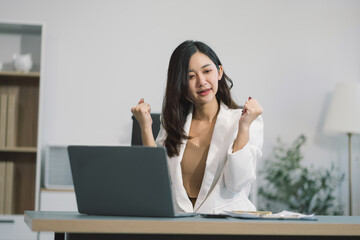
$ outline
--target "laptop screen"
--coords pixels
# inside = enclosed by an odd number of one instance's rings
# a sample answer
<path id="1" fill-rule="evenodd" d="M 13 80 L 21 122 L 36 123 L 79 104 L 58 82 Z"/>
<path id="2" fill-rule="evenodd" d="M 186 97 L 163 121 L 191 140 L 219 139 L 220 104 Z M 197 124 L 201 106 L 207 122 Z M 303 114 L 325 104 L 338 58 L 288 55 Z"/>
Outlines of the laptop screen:
<path id="1" fill-rule="evenodd" d="M 168 171 L 166 152 L 165 148 L 137 146 L 69 146 L 68 151 L 79 213 L 102 215 L 139 216 L 164 217 L 170 217 L 174 216 L 170 179 Z"/>

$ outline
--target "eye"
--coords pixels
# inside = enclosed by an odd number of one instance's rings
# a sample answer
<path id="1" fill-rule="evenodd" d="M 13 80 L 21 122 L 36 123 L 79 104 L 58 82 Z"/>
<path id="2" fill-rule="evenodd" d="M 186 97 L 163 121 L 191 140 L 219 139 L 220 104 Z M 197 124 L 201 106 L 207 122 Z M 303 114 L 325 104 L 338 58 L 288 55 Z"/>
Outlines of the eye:
<path id="1" fill-rule="evenodd" d="M 211 72 L 211 69 L 208 69 L 203 72 L 206 73 L 206 74 Z"/>
<path id="2" fill-rule="evenodd" d="M 189 75 L 189 80 L 196 78 L 195 77 L 195 75 Z"/>

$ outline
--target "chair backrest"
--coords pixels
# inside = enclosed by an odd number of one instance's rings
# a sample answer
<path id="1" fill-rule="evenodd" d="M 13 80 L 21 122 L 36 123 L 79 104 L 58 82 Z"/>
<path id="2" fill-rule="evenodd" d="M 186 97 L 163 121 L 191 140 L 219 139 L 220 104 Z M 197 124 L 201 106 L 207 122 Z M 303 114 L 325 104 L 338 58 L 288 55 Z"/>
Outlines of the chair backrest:
<path id="1" fill-rule="evenodd" d="M 140 126 L 138 122 L 134 116 L 132 116 L 133 123 L 132 126 L 132 132 L 131 145 L 142 145 L 141 131 Z M 160 114 L 158 113 L 151 113 L 152 121 L 153 119 L 152 129 L 155 140 L 157 136 L 160 129 Z"/>

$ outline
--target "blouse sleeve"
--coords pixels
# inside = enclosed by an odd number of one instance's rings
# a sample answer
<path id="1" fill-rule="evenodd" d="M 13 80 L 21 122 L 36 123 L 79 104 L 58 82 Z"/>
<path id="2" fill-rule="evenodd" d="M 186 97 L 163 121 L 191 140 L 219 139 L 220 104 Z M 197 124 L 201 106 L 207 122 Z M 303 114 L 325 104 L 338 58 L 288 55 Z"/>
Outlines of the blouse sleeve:
<path id="1" fill-rule="evenodd" d="M 224 167 L 224 176 L 225 184 L 229 191 L 234 192 L 240 192 L 245 187 L 249 184 L 256 179 L 256 165 L 257 159 L 262 156 L 263 136 L 263 120 L 261 114 L 251 125 L 249 131 L 249 140 L 247 144 L 240 150 L 234 153 L 233 152 L 233 142 L 230 146 L 227 153 L 227 160 Z"/>
<path id="2" fill-rule="evenodd" d="M 156 146 L 158 147 L 162 147 L 164 146 L 164 142 L 166 138 L 167 134 L 165 130 L 162 125 L 161 123 L 160 125 L 160 129 L 158 135 L 156 139 Z"/>

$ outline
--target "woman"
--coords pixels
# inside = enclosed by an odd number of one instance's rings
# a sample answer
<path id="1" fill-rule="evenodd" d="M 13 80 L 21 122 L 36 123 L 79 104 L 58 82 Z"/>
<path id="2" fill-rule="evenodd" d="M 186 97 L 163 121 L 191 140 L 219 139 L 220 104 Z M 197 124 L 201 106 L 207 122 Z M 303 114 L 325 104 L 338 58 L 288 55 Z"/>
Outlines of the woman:
<path id="1" fill-rule="evenodd" d="M 147 146 L 166 146 L 174 199 L 174 208 L 178 212 L 220 213 L 224 211 L 239 210 L 256 210 L 248 198 L 251 184 L 256 178 L 256 161 L 262 155 L 263 133 L 263 121 L 261 117 L 262 109 L 256 100 L 249 97 L 242 110 L 232 99 L 230 93 L 232 81 L 224 72 L 222 64 L 213 50 L 203 42 L 185 41 L 174 50 L 169 63 L 166 91 L 163 103 L 162 116 L 162 126 L 155 142 L 151 128 L 152 124 L 150 105 L 141 100 L 131 111 L 140 124 L 143 144 Z"/>

